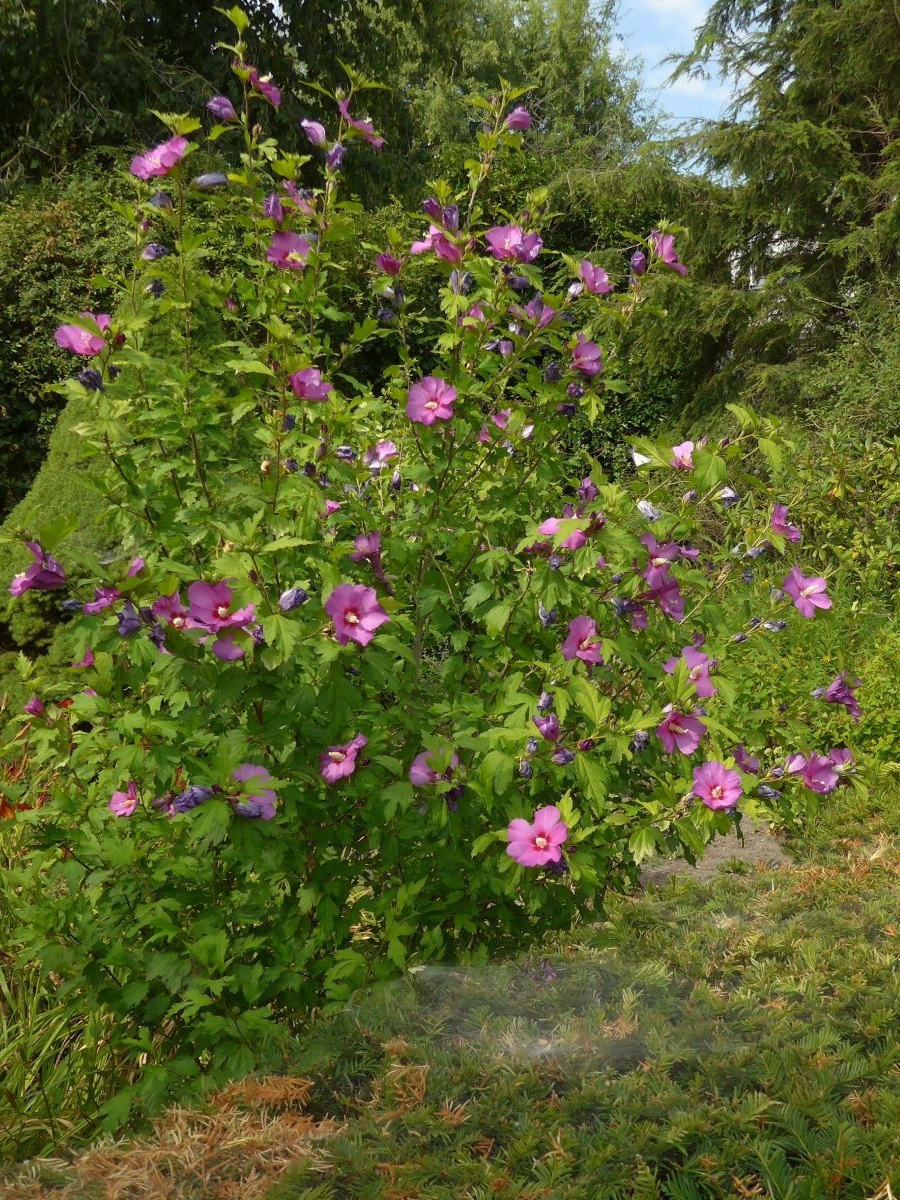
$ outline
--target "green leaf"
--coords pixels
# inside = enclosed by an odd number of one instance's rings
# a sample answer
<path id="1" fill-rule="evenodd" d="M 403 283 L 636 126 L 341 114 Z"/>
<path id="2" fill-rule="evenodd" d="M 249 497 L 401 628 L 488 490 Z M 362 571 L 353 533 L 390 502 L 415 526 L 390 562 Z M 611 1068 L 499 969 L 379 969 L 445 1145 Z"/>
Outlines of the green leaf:
<path id="1" fill-rule="evenodd" d="M 781 449 L 776 442 L 767 438 L 758 438 L 758 447 L 765 457 L 773 471 L 777 471 L 781 468 L 783 461 L 783 455 Z"/>
<path id="2" fill-rule="evenodd" d="M 486 789 L 501 797 L 508 789 L 513 780 L 513 759 L 500 750 L 492 750 L 483 759 L 480 766 L 480 773 Z"/>
<path id="3" fill-rule="evenodd" d="M 634 831 L 628 841 L 628 848 L 637 864 L 656 853 L 657 847 L 657 832 L 652 826 L 645 826 Z"/>
<path id="4" fill-rule="evenodd" d="M 512 602 L 504 601 L 492 607 L 484 616 L 485 626 L 488 634 L 493 637 L 501 637 L 512 610 Z"/>
<path id="5" fill-rule="evenodd" d="M 233 359 L 225 362 L 224 366 L 232 370 L 236 373 L 255 374 L 273 378 L 275 377 L 274 371 L 265 363 L 257 359 Z"/>
<path id="6" fill-rule="evenodd" d="M 216 10 L 228 19 L 234 26 L 240 37 L 249 25 L 249 18 L 240 7 L 235 6 L 230 9 L 218 8 Z"/>

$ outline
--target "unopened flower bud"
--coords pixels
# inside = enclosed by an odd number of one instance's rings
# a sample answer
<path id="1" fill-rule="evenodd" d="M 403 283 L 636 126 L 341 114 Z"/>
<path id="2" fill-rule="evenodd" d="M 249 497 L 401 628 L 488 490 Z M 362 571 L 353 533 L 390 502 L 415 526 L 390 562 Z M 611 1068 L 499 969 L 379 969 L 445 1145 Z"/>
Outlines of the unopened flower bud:
<path id="1" fill-rule="evenodd" d="M 278 602 L 280 609 L 284 612 L 289 612 L 305 603 L 308 599 L 308 593 L 301 587 L 294 587 L 284 591 L 279 598 Z"/>

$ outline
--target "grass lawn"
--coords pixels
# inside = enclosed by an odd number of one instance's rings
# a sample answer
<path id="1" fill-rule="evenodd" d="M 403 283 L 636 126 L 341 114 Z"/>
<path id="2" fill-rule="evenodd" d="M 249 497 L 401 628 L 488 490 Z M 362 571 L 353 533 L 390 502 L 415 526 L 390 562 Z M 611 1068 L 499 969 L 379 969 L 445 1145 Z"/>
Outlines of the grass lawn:
<path id="1" fill-rule="evenodd" d="M 747 866 L 724 872 L 708 886 L 680 876 L 659 892 L 611 901 L 606 923 L 546 947 L 542 956 L 500 965 L 427 968 L 360 1000 L 352 1011 L 318 1023 L 284 1078 L 237 1087 L 196 1113 L 170 1112 L 144 1140 L 96 1148 L 73 1163 L 34 1164 L 0 1190 L 0 1198 L 176 1197 L 180 1200 L 569 1200 L 768 1197 L 784 1200 L 852 1200 L 900 1193 L 900 910 L 900 796 L 891 796 L 879 810 L 852 798 L 826 816 L 793 866 L 770 871 Z"/>

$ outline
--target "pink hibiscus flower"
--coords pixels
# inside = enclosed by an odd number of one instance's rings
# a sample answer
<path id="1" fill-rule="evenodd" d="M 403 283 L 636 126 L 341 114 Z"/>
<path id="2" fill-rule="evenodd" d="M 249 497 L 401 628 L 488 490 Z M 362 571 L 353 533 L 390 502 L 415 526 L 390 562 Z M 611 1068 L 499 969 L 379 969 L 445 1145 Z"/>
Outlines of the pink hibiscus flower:
<path id="1" fill-rule="evenodd" d="M 353 641 L 363 646 L 368 645 L 373 639 L 376 630 L 390 619 L 388 615 L 381 607 L 374 589 L 363 585 L 341 584 L 332 591 L 324 605 L 325 610 L 334 622 L 336 637 L 341 646 Z"/>
<path id="2" fill-rule="evenodd" d="M 510 822 L 507 832 L 508 840 L 507 853 L 522 866 L 542 866 L 552 862 L 559 862 L 562 856 L 561 848 L 568 835 L 567 826 L 562 822 L 559 811 L 555 806 L 549 805 L 536 811 L 532 823 L 520 817 Z"/>
<path id="3" fill-rule="evenodd" d="M 782 585 L 784 592 L 791 597 L 798 611 L 806 618 L 814 618 L 816 609 L 828 609 L 832 607 L 832 600 L 827 594 L 827 583 L 823 577 L 805 577 L 798 567 L 794 567 Z"/>
<path id="4" fill-rule="evenodd" d="M 735 808 L 742 794 L 742 783 L 740 773 L 725 768 L 724 764 L 716 761 L 709 761 L 694 770 L 694 781 L 693 794 L 700 799 L 709 808 L 714 810 Z"/>
<path id="5" fill-rule="evenodd" d="M 454 416 L 453 404 L 457 397 L 456 390 L 440 377 L 428 376 L 411 386 L 408 392 L 406 415 L 411 421 L 428 426 L 432 425 L 438 420 L 449 420 Z"/>
<path id="6" fill-rule="evenodd" d="M 331 746 L 320 755 L 320 774 L 330 786 L 351 775 L 356 771 L 358 753 L 367 743 L 367 738 L 362 735 L 358 735 L 345 745 Z"/>

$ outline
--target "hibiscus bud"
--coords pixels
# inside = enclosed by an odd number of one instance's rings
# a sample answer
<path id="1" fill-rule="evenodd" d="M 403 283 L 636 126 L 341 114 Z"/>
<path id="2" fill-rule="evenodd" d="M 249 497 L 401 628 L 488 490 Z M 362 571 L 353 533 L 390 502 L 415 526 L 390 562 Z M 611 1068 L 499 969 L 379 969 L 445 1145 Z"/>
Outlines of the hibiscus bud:
<path id="1" fill-rule="evenodd" d="M 630 262 L 631 270 L 634 276 L 642 276 L 646 273 L 647 265 L 647 259 L 645 254 L 641 251 L 636 251 L 632 256 Z"/>
<path id="2" fill-rule="evenodd" d="M 148 203 L 159 210 L 171 210 L 173 207 L 173 201 L 171 196 L 166 191 L 159 191 L 150 197 Z"/>
<path id="3" fill-rule="evenodd" d="M 764 621 L 762 624 L 762 628 L 769 632 L 777 633 L 783 631 L 787 626 L 787 621 L 783 620 L 778 620 L 774 621 Z"/>
<path id="4" fill-rule="evenodd" d="M 660 519 L 662 515 L 660 511 L 649 502 L 645 500 L 637 501 L 637 506 L 638 510 L 643 517 L 649 521 L 654 522 Z"/>
<path id="5" fill-rule="evenodd" d="M 577 409 L 576 405 L 572 403 L 563 403 L 557 405 L 556 411 L 567 418 L 571 418 L 576 415 Z"/>
<path id="6" fill-rule="evenodd" d="M 305 603 L 308 599 L 308 593 L 301 587 L 293 587 L 283 592 L 280 597 L 278 602 L 280 609 L 284 612 L 289 612 Z"/>
<path id="7" fill-rule="evenodd" d="M 283 461 L 283 468 L 286 473 L 291 474 L 296 473 L 299 469 L 299 465 L 296 459 L 292 458 L 288 458 Z"/>
<path id="8" fill-rule="evenodd" d="M 327 141 L 327 133 L 324 127 L 321 123 L 307 119 L 301 119 L 300 125 L 306 136 L 312 145 L 316 147 L 321 147 Z"/>
<path id="9" fill-rule="evenodd" d="M 121 637 L 127 637 L 131 636 L 141 628 L 141 619 L 134 606 L 131 601 L 126 601 L 123 610 L 117 615 L 118 623 L 118 632 Z"/>
<path id="10" fill-rule="evenodd" d="M 45 707 L 38 697 L 34 694 L 23 707 L 23 711 L 30 716 L 38 717 L 44 715 L 45 711 Z"/>
<path id="11" fill-rule="evenodd" d="M 208 172 L 197 176 L 192 181 L 192 185 L 200 191 L 212 191 L 227 186 L 228 182 L 228 176 L 221 172 Z"/>
<path id="12" fill-rule="evenodd" d="M 214 786 L 208 787 L 192 785 L 174 799 L 171 806 L 175 812 L 182 814 L 190 811 L 214 796 L 221 789 Z"/>
<path id="13" fill-rule="evenodd" d="M 169 250 L 161 243 L 151 242 L 142 250 L 141 258 L 146 261 L 155 261 L 169 254 Z"/>
<path id="14" fill-rule="evenodd" d="M 235 122 L 239 119 L 232 103 L 228 97 L 217 95 L 207 102 L 206 107 L 217 120 L 229 123 Z"/>
<path id="15" fill-rule="evenodd" d="M 730 508 L 734 506 L 738 503 L 740 498 L 734 489 L 726 487 L 717 492 L 717 497 L 722 503 L 724 508 Z"/>
<path id="16" fill-rule="evenodd" d="M 546 364 L 543 373 L 543 378 L 546 383 L 552 383 L 559 382 L 562 377 L 562 371 L 559 363 L 555 361 Z"/>
<path id="17" fill-rule="evenodd" d="M 519 776 L 525 779 L 531 779 L 533 776 L 533 769 L 529 759 L 521 759 L 519 766 Z"/>
<path id="18" fill-rule="evenodd" d="M 331 172 L 336 172 L 340 170 L 346 153 L 346 148 L 339 143 L 334 145 L 326 156 L 326 169 Z"/>
<path id="19" fill-rule="evenodd" d="M 569 765 L 576 757 L 574 752 L 565 748 L 561 748 L 552 754 L 551 759 L 555 764 L 563 766 Z"/>
<path id="20" fill-rule="evenodd" d="M 505 124 L 507 129 L 518 132 L 526 131 L 531 127 L 532 121 L 531 115 L 524 106 L 516 106 L 507 116 Z"/>
<path id="21" fill-rule="evenodd" d="M 630 744 L 630 748 L 633 752 L 638 753 L 642 752 L 647 749 L 650 743 L 650 735 L 648 731 L 641 730 L 636 733 Z"/>
<path id="22" fill-rule="evenodd" d="M 435 222 L 440 222 L 442 215 L 441 206 L 435 197 L 430 197 L 423 201 L 421 206 L 424 213 Z"/>
<path id="23" fill-rule="evenodd" d="M 595 740 L 591 738 L 587 738 L 579 741 L 576 748 L 580 751 L 587 752 L 592 750 L 596 745 Z"/>
<path id="24" fill-rule="evenodd" d="M 529 737 L 526 742 L 526 751 L 530 754 L 536 754 L 539 748 L 539 740 L 534 737 Z"/>
<path id="25" fill-rule="evenodd" d="M 538 615 L 542 627 L 546 628 L 554 624 L 557 619 L 557 612 L 554 608 L 549 610 L 539 601 L 538 608 Z"/>
<path id="26" fill-rule="evenodd" d="M 151 281 L 145 289 L 145 292 L 155 299 L 159 299 L 164 293 L 165 287 L 162 281 L 158 278 Z"/>
<path id="27" fill-rule="evenodd" d="M 772 801 L 780 799 L 783 794 L 779 791 L 766 785 L 759 785 L 756 790 L 758 795 L 762 798 Z"/>
<path id="28" fill-rule="evenodd" d="M 63 601 L 61 607 L 63 611 L 71 613 L 83 611 L 83 602 L 76 599 L 68 599 L 70 600 Z"/>
<path id="29" fill-rule="evenodd" d="M 745 568 L 742 572 L 741 579 L 744 584 L 749 584 L 753 582 L 754 574 L 750 568 Z"/>
<path id="30" fill-rule="evenodd" d="M 682 495 L 681 502 L 684 504 L 688 504 L 694 502 L 697 494 L 695 489 L 690 489 Z"/>
<path id="31" fill-rule="evenodd" d="M 85 367 L 76 375 L 76 379 L 87 389 L 93 391 L 98 391 L 103 390 L 103 381 L 100 371 L 92 367 Z"/>
<path id="32" fill-rule="evenodd" d="M 553 570 L 558 570 L 562 564 L 562 559 L 561 554 L 555 553 L 548 556 L 548 566 Z"/>
<path id="33" fill-rule="evenodd" d="M 356 451 L 352 447 L 345 445 L 337 446 L 336 453 L 336 457 L 341 461 L 348 463 L 352 463 L 357 457 Z"/>
<path id="34" fill-rule="evenodd" d="M 538 710 L 542 712 L 547 712 L 552 709 L 554 700 L 553 694 L 542 690 L 537 704 Z"/>
<path id="35" fill-rule="evenodd" d="M 292 431 L 296 425 L 296 416 L 289 414 L 284 417 L 282 424 L 281 431 L 284 433 Z"/>
<path id="36" fill-rule="evenodd" d="M 731 637 L 732 642 L 736 643 L 740 643 L 744 642 L 748 640 L 748 635 L 743 632 L 739 632 Z"/>
<path id="37" fill-rule="evenodd" d="M 574 382 L 567 385 L 566 394 L 573 399 L 580 399 L 584 394 L 584 388 L 580 385 Z"/>

